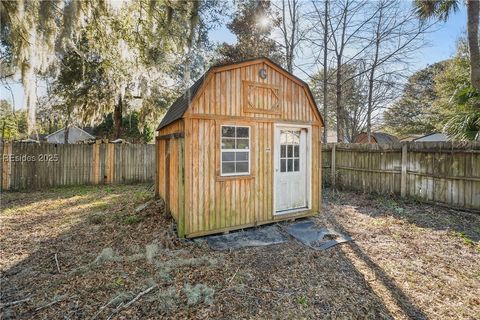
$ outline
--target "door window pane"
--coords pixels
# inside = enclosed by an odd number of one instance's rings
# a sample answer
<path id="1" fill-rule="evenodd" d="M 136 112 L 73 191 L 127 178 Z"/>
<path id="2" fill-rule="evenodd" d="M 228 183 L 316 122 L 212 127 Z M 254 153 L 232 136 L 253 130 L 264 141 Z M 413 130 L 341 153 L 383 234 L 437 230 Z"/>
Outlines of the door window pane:
<path id="1" fill-rule="evenodd" d="M 281 159 L 280 161 L 281 165 L 281 170 L 279 171 L 283 172 L 286 172 L 286 161 L 288 160 L 284 159 Z"/>
<path id="2" fill-rule="evenodd" d="M 287 148 L 287 157 L 291 158 L 292 156 L 293 158 L 293 147 L 292 145 L 288 145 Z"/>
<path id="3" fill-rule="evenodd" d="M 288 159 L 287 162 L 287 171 L 289 172 L 293 171 L 293 159 Z"/>
<path id="4" fill-rule="evenodd" d="M 294 166 L 293 171 L 297 172 L 300 171 L 299 166 L 299 159 L 294 159 Z"/>
<path id="5" fill-rule="evenodd" d="M 280 130 L 280 172 L 296 172 L 300 171 L 300 131 L 292 130 Z"/>

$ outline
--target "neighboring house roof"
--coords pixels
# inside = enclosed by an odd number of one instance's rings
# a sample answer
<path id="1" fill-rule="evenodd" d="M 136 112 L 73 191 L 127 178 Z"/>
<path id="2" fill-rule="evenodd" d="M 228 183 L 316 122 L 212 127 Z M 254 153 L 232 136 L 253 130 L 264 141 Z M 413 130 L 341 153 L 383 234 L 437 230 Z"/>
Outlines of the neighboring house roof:
<path id="1" fill-rule="evenodd" d="M 48 134 L 33 134 L 31 135 L 30 135 L 29 139 L 37 140 L 37 136 L 38 138 L 38 140 L 41 141 L 45 140 L 45 139 Z"/>
<path id="2" fill-rule="evenodd" d="M 422 136 L 417 134 L 418 135 L 412 134 L 414 135 L 408 135 L 401 138 L 400 139 L 401 142 L 406 142 L 413 141 L 413 140 L 418 138 Z"/>
<path id="3" fill-rule="evenodd" d="M 377 142 L 378 143 L 392 143 L 399 142 L 399 139 L 396 137 L 392 135 L 386 133 L 378 132 L 373 132 L 372 134 L 375 139 Z"/>
<path id="4" fill-rule="evenodd" d="M 448 136 L 442 133 L 431 133 L 412 140 L 412 141 L 417 142 L 436 142 L 449 141 L 450 139 Z"/>
<path id="5" fill-rule="evenodd" d="M 68 143 L 75 143 L 81 141 L 89 140 L 91 139 L 95 139 L 95 137 L 87 132 L 76 126 L 70 126 L 69 129 L 68 139 Z M 50 143 L 57 143 L 61 144 L 64 143 L 65 135 L 65 128 L 62 128 L 53 133 L 46 136 L 45 140 Z"/>
<path id="6" fill-rule="evenodd" d="M 389 143 L 393 143 L 400 142 L 398 138 L 392 135 L 386 133 L 380 132 L 372 132 L 371 135 L 374 141 L 375 142 L 379 144 Z M 367 136 L 367 132 L 362 132 L 353 138 L 353 142 L 356 143 L 366 143 L 364 142 Z"/>
<path id="7" fill-rule="evenodd" d="M 82 128 L 80 128 L 84 131 L 93 136 L 94 136 L 94 128 L 90 126 L 86 126 Z"/>
<path id="8" fill-rule="evenodd" d="M 202 86 L 209 73 L 215 69 L 228 66 L 232 66 L 237 64 L 256 61 L 261 61 L 263 60 L 268 62 L 287 73 L 296 80 L 306 87 L 311 99 L 314 104 L 322 123 L 324 123 L 312 93 L 307 83 L 289 72 L 270 59 L 265 57 L 259 57 L 257 58 L 247 59 L 236 62 L 223 64 L 218 64 L 211 67 L 189 88 L 172 104 L 158 126 L 157 131 L 164 127 L 183 117 L 184 114 L 187 110 L 192 100 L 198 91 Z"/>

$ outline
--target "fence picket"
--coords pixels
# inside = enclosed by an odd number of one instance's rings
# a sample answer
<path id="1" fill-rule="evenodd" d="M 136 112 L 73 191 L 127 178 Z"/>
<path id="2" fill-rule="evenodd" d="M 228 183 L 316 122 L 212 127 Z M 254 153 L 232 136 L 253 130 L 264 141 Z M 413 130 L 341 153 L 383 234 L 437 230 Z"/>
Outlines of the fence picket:
<path id="1" fill-rule="evenodd" d="M 6 159 L 11 155 L 20 157 L 25 156 L 36 157 L 35 161 L 2 161 L 2 173 L 0 174 L 2 190 L 33 190 L 56 186 L 135 182 L 152 182 L 155 170 L 155 145 L 103 145 L 99 144 L 87 145 L 70 145 L 6 143 L 1 149 Z M 44 158 L 40 161 L 40 154 Z"/>
<path id="2" fill-rule="evenodd" d="M 322 149 L 323 157 L 322 162 L 324 175 L 330 171 L 324 178 L 324 182 L 340 189 L 348 189 L 381 194 L 395 194 L 410 197 L 429 202 L 441 203 L 456 207 L 480 210 L 480 142 L 436 142 L 434 143 L 407 143 L 387 145 L 349 144 L 323 144 Z"/>

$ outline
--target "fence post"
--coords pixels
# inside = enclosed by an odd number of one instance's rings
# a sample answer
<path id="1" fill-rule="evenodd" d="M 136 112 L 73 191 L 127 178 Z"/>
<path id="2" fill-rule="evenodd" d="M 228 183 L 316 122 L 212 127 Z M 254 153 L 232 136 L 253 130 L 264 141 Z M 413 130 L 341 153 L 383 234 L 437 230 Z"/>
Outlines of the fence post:
<path id="1" fill-rule="evenodd" d="M 407 186 L 406 187 L 407 181 L 407 159 L 408 161 L 407 152 L 407 145 L 405 142 L 403 145 L 402 143 L 402 148 L 401 167 L 401 197 L 405 197 L 406 196 Z"/>
<path id="2" fill-rule="evenodd" d="M 336 155 L 335 156 L 336 150 L 336 144 L 334 143 L 332 147 L 331 154 L 331 179 L 332 189 L 335 189 L 336 183 L 336 170 L 335 165 L 336 159 L 335 161 Z"/>

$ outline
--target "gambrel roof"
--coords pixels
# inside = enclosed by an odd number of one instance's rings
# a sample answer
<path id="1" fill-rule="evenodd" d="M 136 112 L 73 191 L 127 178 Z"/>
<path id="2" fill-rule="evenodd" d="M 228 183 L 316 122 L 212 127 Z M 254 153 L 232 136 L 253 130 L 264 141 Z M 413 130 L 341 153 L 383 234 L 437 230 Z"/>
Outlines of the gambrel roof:
<path id="1" fill-rule="evenodd" d="M 267 62 L 284 72 L 295 81 L 299 83 L 306 88 L 312 102 L 313 103 L 318 116 L 323 126 L 323 120 L 311 91 L 307 83 L 284 69 L 279 65 L 268 58 L 262 57 L 260 58 L 256 58 L 244 60 L 238 62 L 216 65 L 211 67 L 189 88 L 172 104 L 158 126 L 157 130 L 167 126 L 177 120 L 182 118 L 197 93 L 204 83 L 210 73 L 214 72 L 218 69 L 236 65 L 249 63 L 254 64 L 256 63 Z"/>

